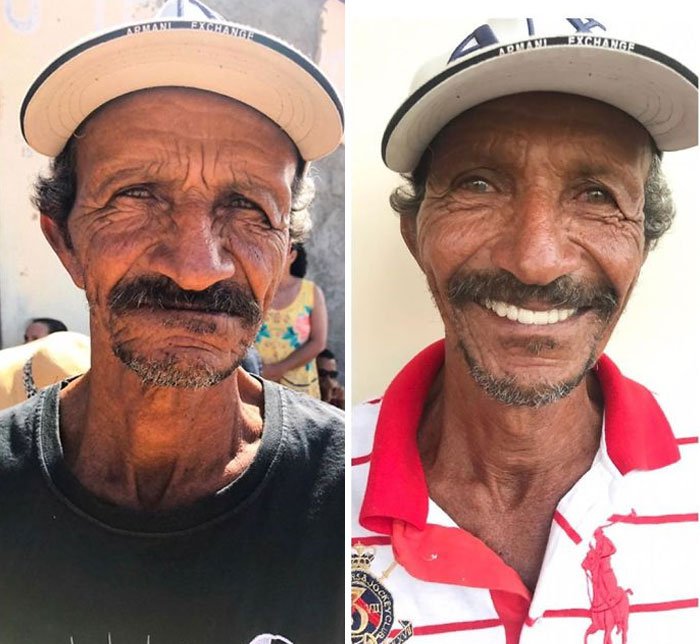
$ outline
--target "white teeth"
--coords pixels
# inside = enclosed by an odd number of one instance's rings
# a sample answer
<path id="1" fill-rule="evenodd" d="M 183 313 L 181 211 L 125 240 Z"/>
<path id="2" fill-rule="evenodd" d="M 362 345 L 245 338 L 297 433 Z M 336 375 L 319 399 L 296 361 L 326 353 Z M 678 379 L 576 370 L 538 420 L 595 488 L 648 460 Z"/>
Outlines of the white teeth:
<path id="1" fill-rule="evenodd" d="M 553 309 L 546 311 L 534 311 L 517 307 L 502 301 L 498 301 L 484 300 L 484 306 L 495 313 L 500 317 L 505 317 L 512 321 L 516 321 L 522 324 L 533 325 L 541 325 L 554 324 L 567 319 L 575 313 L 577 309 Z"/>

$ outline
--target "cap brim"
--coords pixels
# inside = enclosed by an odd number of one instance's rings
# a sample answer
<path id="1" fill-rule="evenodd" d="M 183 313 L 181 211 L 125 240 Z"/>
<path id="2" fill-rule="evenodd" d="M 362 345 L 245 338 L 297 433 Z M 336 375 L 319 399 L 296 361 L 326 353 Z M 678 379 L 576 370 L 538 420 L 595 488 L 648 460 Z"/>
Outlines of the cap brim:
<path id="1" fill-rule="evenodd" d="M 170 19 L 143 23 L 117 29 L 87 40 L 64 53 L 40 75 L 30 88 L 23 102 L 20 117 L 23 136 L 29 145 L 42 154 L 56 157 L 76 129 L 90 113 L 114 98 L 142 89 L 167 86 L 177 86 L 207 90 L 235 99 L 256 109 L 281 127 L 296 145 L 303 159 L 309 161 L 325 156 L 334 150 L 343 138 L 343 110 L 338 96 L 324 75 L 305 57 L 279 40 L 251 28 L 230 23 L 203 23 Z"/>
<path id="2" fill-rule="evenodd" d="M 443 127 L 462 112 L 489 100 L 518 93 L 538 91 L 561 92 L 584 96 L 607 103 L 629 114 L 648 130 L 660 150 L 669 151 L 692 147 L 698 143 L 697 76 L 675 60 L 647 47 L 635 43 L 629 51 L 589 46 L 571 46 L 569 37 L 549 37 L 544 46 L 503 55 L 497 47 L 450 67 L 417 89 L 394 114 L 385 131 L 382 143 L 382 156 L 386 165 L 397 172 L 410 172 L 415 168 L 427 147 Z"/>

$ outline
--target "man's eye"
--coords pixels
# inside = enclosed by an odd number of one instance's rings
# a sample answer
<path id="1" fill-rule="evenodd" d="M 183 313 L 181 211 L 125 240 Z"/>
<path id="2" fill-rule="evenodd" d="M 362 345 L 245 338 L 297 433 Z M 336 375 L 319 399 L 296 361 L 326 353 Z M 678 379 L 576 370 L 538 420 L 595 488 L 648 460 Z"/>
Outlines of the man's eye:
<path id="1" fill-rule="evenodd" d="M 495 191 L 492 184 L 486 180 L 480 177 L 468 177 L 463 179 L 459 183 L 460 187 L 476 193 L 486 193 Z"/>
<path id="2" fill-rule="evenodd" d="M 137 199 L 148 199 L 154 196 L 152 191 L 148 187 L 142 186 L 132 186 L 119 191 L 116 196 L 119 197 L 127 197 Z"/>
<path id="3" fill-rule="evenodd" d="M 581 198 L 586 202 L 593 205 L 616 205 L 616 201 L 610 192 L 603 188 L 599 187 L 593 187 L 585 189 L 581 194 Z"/>
<path id="4" fill-rule="evenodd" d="M 224 207 L 230 210 L 247 211 L 252 214 L 256 219 L 269 225 L 269 219 L 265 210 L 257 203 L 241 195 L 236 194 L 228 197 L 224 202 Z"/>
<path id="5" fill-rule="evenodd" d="M 262 210 L 258 205 L 246 198 L 240 195 L 235 195 L 230 197 L 227 201 L 227 206 L 234 208 L 239 208 L 253 210 Z"/>

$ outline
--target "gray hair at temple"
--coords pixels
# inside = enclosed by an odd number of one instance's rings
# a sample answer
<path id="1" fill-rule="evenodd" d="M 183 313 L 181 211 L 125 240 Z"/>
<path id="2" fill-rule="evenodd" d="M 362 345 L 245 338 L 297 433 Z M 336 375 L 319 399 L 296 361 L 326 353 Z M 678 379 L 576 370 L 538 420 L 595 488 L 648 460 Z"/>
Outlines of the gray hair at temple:
<path id="1" fill-rule="evenodd" d="M 645 245 L 646 250 L 652 250 L 666 231 L 670 228 L 676 213 L 671 191 L 661 169 L 661 155 L 657 150 L 653 150 L 651 166 L 644 187 L 644 223 Z M 401 175 L 407 182 L 393 191 L 389 200 L 393 210 L 402 216 L 416 216 L 425 197 L 426 187 L 430 167 L 431 151 L 429 147 L 413 172 Z"/>

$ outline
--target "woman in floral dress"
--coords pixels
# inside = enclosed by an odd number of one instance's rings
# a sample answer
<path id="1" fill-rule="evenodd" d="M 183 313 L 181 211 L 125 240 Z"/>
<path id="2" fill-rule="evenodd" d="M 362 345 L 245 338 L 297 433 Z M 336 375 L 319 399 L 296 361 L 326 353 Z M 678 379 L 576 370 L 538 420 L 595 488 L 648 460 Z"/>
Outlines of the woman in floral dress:
<path id="1" fill-rule="evenodd" d="M 288 387 L 320 399 L 320 393 L 315 358 L 325 348 L 327 337 L 327 314 L 324 297 L 320 288 L 311 281 L 304 278 L 306 271 L 306 252 L 301 243 L 292 245 L 287 262 L 288 271 L 279 286 L 256 340 L 256 345 L 263 362 L 263 377 L 279 382 Z"/>

